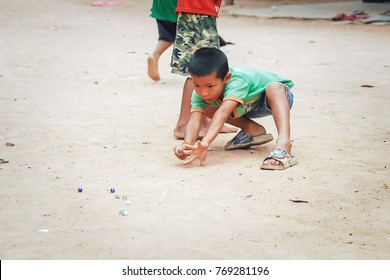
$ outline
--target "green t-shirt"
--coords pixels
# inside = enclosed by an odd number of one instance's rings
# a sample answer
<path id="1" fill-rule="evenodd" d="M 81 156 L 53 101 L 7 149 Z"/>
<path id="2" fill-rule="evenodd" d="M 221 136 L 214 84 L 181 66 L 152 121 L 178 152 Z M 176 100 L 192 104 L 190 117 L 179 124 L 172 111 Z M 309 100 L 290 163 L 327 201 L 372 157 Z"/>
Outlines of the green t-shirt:
<path id="1" fill-rule="evenodd" d="M 232 113 L 232 118 L 239 118 L 253 109 L 256 103 L 265 92 L 266 87 L 272 82 L 279 82 L 285 84 L 290 88 L 294 86 L 294 84 L 291 80 L 285 79 L 273 73 L 264 71 L 258 69 L 247 67 L 230 67 L 229 71 L 232 75 L 230 82 L 226 84 L 222 100 L 218 100 L 210 104 L 207 103 L 197 95 L 195 90 L 192 95 L 192 111 L 202 111 L 211 105 L 219 107 L 224 100 L 233 100 L 238 102 L 238 105 Z"/>
<path id="2" fill-rule="evenodd" d="M 173 22 L 177 22 L 177 16 L 176 12 L 175 12 L 178 0 L 153 0 L 153 3 L 150 16 L 156 19 L 161 20 Z"/>

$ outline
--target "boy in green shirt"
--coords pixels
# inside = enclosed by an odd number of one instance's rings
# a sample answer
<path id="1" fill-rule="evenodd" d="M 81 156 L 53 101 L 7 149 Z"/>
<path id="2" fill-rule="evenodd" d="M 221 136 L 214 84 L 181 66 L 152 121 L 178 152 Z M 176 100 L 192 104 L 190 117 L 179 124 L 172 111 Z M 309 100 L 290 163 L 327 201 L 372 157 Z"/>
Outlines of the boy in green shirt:
<path id="1" fill-rule="evenodd" d="M 261 169 L 281 170 L 297 164 L 296 158 L 291 156 L 290 123 L 290 111 L 293 101 L 293 96 L 289 88 L 293 87 L 293 81 L 282 78 L 275 74 L 248 67 L 229 67 L 227 58 L 223 52 L 214 48 L 203 48 L 196 51 L 190 60 L 189 69 L 193 82 L 195 91 L 192 96 L 192 106 L 190 119 L 186 129 L 186 134 L 183 143 L 174 148 L 175 155 L 180 159 L 184 160 L 183 164 L 189 164 L 196 159 L 200 159 L 200 165 L 204 165 L 208 147 L 217 136 L 225 122 L 241 128 L 240 132 L 225 146 L 226 150 L 247 148 L 254 145 L 261 145 L 273 140 L 272 135 L 266 133 L 265 128 L 251 119 L 272 115 L 278 131 L 278 136 L 275 147 L 270 152 L 261 165 Z M 197 140 L 203 113 L 212 118 L 211 123 L 202 140 Z"/>

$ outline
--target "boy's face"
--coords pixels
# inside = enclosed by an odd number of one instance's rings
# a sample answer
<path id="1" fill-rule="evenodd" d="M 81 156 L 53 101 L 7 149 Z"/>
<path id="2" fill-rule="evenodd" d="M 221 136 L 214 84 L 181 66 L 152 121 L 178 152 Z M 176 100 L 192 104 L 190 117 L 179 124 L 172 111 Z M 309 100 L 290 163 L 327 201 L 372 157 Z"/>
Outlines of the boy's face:
<path id="1" fill-rule="evenodd" d="M 231 77 L 231 73 L 227 74 L 224 79 L 218 78 L 216 72 L 214 72 L 209 75 L 203 76 L 192 76 L 195 91 L 205 102 L 210 104 L 215 101 L 223 94 L 225 85 L 229 82 Z"/>

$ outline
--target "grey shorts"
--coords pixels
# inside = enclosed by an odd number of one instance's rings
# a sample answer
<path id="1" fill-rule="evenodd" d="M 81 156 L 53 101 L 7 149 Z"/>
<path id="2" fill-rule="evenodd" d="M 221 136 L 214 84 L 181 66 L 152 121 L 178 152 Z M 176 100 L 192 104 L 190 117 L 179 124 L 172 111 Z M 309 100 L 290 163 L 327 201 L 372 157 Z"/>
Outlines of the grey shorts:
<path id="1" fill-rule="evenodd" d="M 245 115 L 249 118 L 258 118 L 267 116 L 272 115 L 272 111 L 270 107 L 268 107 L 267 103 L 266 94 L 264 93 L 259 100 L 253 109 Z M 292 108 L 293 102 L 294 97 L 288 86 L 285 85 L 286 91 L 286 95 L 290 109 Z"/>

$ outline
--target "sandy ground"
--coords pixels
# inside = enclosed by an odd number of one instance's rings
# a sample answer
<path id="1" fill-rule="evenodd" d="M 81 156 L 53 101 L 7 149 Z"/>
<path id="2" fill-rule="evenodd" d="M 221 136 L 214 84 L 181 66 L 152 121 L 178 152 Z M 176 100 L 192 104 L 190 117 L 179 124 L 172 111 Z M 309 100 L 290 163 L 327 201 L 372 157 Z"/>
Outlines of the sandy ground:
<path id="1" fill-rule="evenodd" d="M 220 135 L 212 145 L 205 167 L 182 167 L 171 151 L 179 141 L 174 139 L 172 133 L 178 114 L 183 78 L 169 72 L 170 49 L 162 58 L 160 64 L 162 82 L 154 83 L 146 76 L 146 59 L 156 43 L 156 25 L 149 15 L 151 1 L 126 0 L 120 7 L 100 8 L 88 6 L 89 1 L 71 0 L 1 1 L 0 28 L 0 160 L 0 223 L 0 259 L 390 259 L 390 92 L 390 27 L 356 24 L 342 25 L 327 21 L 277 20 L 231 17 L 222 11 L 218 24 L 221 36 L 235 44 L 223 48 L 233 65 L 249 65 L 278 73 L 295 81 L 295 103 L 292 110 L 293 153 L 299 158 L 299 165 L 284 171 L 263 171 L 259 169 L 262 160 L 275 143 L 247 150 L 225 152 L 222 147 L 233 135 Z M 276 136 L 276 131 L 271 117 L 257 120 Z M 128 210 L 128 216 L 119 216 L 119 210 Z M 295 198 L 309 203 L 293 203 Z M 131 202 L 126 206 L 124 195 Z"/>

